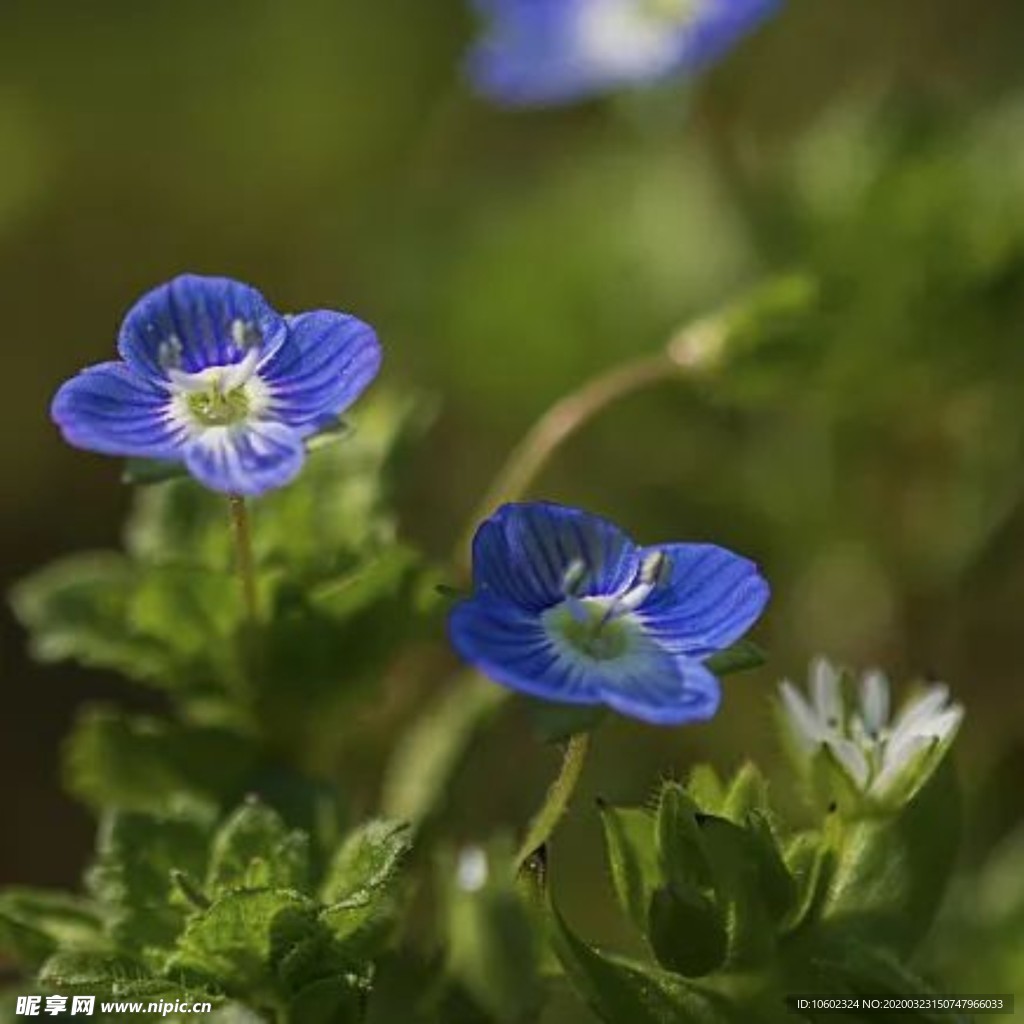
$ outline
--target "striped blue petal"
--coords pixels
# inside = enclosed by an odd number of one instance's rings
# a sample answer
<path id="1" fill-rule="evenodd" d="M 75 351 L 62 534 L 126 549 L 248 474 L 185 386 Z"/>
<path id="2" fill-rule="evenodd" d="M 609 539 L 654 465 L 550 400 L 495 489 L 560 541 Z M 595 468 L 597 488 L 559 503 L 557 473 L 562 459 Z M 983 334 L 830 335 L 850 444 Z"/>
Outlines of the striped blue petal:
<path id="1" fill-rule="evenodd" d="M 325 419 L 337 417 L 355 401 L 377 375 L 381 362 L 381 348 L 372 328 L 355 317 L 331 311 L 315 311 L 287 318 L 288 337 L 278 350 L 259 367 L 259 374 L 269 388 L 273 415 L 307 436 L 321 427 Z"/>
<path id="2" fill-rule="evenodd" d="M 272 421 L 255 421 L 239 425 L 206 429 L 185 446 L 185 464 L 190 473 L 206 487 L 224 493 L 249 496 L 256 495 L 288 483 L 300 472 L 304 459 L 304 447 L 299 433 L 284 424 Z"/>
<path id="3" fill-rule="evenodd" d="M 453 645 L 461 657 L 492 679 L 516 691 L 553 701 L 575 704 L 592 704 L 600 702 L 600 694 L 594 679 L 587 676 L 574 661 L 556 649 L 539 616 L 509 601 L 488 594 L 456 604 L 449 617 L 449 634 Z"/>
<path id="4" fill-rule="evenodd" d="M 51 413 L 66 441 L 74 446 L 108 455 L 168 459 L 180 458 L 185 429 L 171 417 L 167 391 L 136 375 L 123 363 L 108 362 L 88 368 L 61 386 L 52 403 Z"/>
<path id="5" fill-rule="evenodd" d="M 721 696 L 720 685 L 714 675 L 699 662 L 683 657 L 670 657 L 663 651 L 644 658 L 626 659 L 621 665 L 611 664 L 598 683 L 602 702 L 619 713 L 658 725 L 676 725 L 710 719 L 718 710 Z"/>
<path id="6" fill-rule="evenodd" d="M 625 533 L 609 521 L 581 510 L 543 502 L 505 504 L 477 530 L 473 545 L 474 586 L 477 591 L 500 597 L 533 611 L 542 610 L 563 600 L 566 574 L 575 564 L 582 569 L 574 590 L 580 597 L 612 594 L 626 588 L 636 576 L 639 569 L 638 549 Z"/>
<path id="7" fill-rule="evenodd" d="M 746 633 L 763 611 L 770 594 L 769 586 L 755 563 L 724 548 L 711 544 L 670 544 L 644 550 L 644 555 L 660 551 L 667 556 L 667 572 L 664 579 L 638 609 L 637 614 L 650 636 L 674 653 L 699 659 L 730 645 Z"/>
<path id="8" fill-rule="evenodd" d="M 258 348 L 262 359 L 267 359 L 285 342 L 288 333 L 284 318 L 275 312 L 255 288 L 227 278 L 187 274 L 179 276 L 144 295 L 127 314 L 119 335 L 118 348 L 120 355 L 137 374 L 156 380 L 166 379 L 170 368 L 192 374 L 213 366 L 226 366 L 239 363 L 252 348 Z"/>

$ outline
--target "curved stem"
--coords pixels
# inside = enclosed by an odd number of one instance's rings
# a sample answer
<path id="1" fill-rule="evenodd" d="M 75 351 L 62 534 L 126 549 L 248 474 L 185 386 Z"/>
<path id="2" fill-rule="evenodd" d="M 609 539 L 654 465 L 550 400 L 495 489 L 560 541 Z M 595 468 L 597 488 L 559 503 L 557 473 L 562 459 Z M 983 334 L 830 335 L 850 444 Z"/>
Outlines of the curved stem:
<path id="1" fill-rule="evenodd" d="M 239 577 L 248 618 L 251 624 L 259 620 L 259 608 L 250 519 L 245 499 L 238 495 L 231 495 L 228 500 L 230 509 L 236 554 L 236 569 Z"/>
<path id="2" fill-rule="evenodd" d="M 619 365 L 593 378 L 576 391 L 559 400 L 544 413 L 510 455 L 477 508 L 460 540 L 454 560 L 461 569 L 466 569 L 472 537 L 477 525 L 489 516 L 500 504 L 519 499 L 536 480 L 556 452 L 573 436 L 605 409 L 619 400 L 655 384 L 675 378 L 683 371 L 702 369 L 718 354 L 726 332 L 719 319 L 698 320 L 674 336 L 660 352 Z"/>
<path id="3" fill-rule="evenodd" d="M 543 804 L 532 820 L 516 855 L 516 867 L 519 871 L 535 851 L 545 844 L 566 812 L 581 775 L 589 746 L 589 733 L 577 733 L 568 740 L 560 772 L 549 789 Z"/>

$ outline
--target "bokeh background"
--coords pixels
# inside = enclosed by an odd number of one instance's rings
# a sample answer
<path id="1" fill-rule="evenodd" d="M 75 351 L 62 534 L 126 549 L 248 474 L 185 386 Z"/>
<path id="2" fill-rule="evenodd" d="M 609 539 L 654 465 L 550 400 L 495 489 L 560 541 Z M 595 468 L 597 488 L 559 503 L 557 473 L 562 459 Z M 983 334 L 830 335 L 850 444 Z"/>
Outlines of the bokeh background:
<path id="1" fill-rule="evenodd" d="M 145 3 L 6 0 L 0 13 L 0 289 L 4 330 L 0 446 L 3 587 L 60 553 L 117 545 L 129 496 L 114 462 L 65 448 L 47 417 L 54 388 L 80 366 L 110 357 L 119 318 L 140 292 L 182 270 L 227 274 L 257 284 L 279 308 L 343 307 L 376 324 L 387 350 L 386 382 L 436 398 L 438 415 L 401 494 L 405 532 L 443 560 L 509 448 L 552 401 L 603 368 L 656 349 L 675 327 L 781 272 L 816 279 L 819 298 L 782 341 L 712 386 L 664 385 L 615 407 L 557 456 L 535 493 L 611 514 L 642 539 L 713 538 L 759 559 L 777 595 L 757 638 L 772 652 L 767 668 L 728 681 L 723 712 L 713 724 L 669 733 L 617 721 L 603 731 L 579 807 L 561 839 L 588 868 L 568 885 L 568 910 L 593 938 L 615 936 L 614 912 L 584 897 L 603 871 L 599 835 L 586 797 L 641 801 L 656 780 L 705 757 L 726 771 L 748 755 L 778 767 L 769 693 L 776 678 L 802 675 L 812 653 L 948 681 L 969 711 L 957 754 L 973 814 L 965 864 L 980 863 L 1024 815 L 1024 690 L 1019 669 L 1024 601 L 1024 11 L 1015 0 L 789 1 L 782 14 L 689 91 L 673 86 L 558 111 L 503 112 L 472 96 L 459 70 L 474 18 L 459 0 L 185 0 Z M 60 791 L 59 746 L 78 705 L 100 695 L 139 707 L 139 692 L 99 673 L 29 663 L 20 629 L 5 609 L 0 626 L 4 692 L 0 729 L 0 883 L 74 884 L 91 845 L 92 821 Z M 498 728 L 453 799 L 456 834 L 471 837 L 525 821 L 556 761 L 514 716 Z"/>

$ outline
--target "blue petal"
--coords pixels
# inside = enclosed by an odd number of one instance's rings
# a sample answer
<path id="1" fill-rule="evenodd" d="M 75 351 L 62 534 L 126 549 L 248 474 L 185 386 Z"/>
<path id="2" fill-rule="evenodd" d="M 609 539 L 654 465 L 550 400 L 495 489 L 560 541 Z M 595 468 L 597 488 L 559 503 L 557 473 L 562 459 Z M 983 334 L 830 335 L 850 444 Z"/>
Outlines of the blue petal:
<path id="1" fill-rule="evenodd" d="M 603 702 L 619 713 L 658 725 L 676 725 L 710 719 L 717 712 L 721 695 L 720 686 L 714 675 L 698 662 L 682 657 L 671 658 L 671 667 L 667 663 L 667 656 L 631 660 L 626 658 L 622 666 L 615 669 L 612 661 L 600 684 L 600 694 Z"/>
<path id="2" fill-rule="evenodd" d="M 533 696 L 566 703 L 581 704 L 600 703 L 600 696 L 595 685 L 568 659 L 556 650 L 542 625 L 539 615 L 531 613 L 508 601 L 486 595 L 461 602 L 453 608 L 449 616 L 449 633 L 453 645 L 461 657 L 492 679 L 514 690 Z"/>
<path id="3" fill-rule="evenodd" d="M 684 31 L 679 63 L 693 74 L 717 62 L 729 52 L 737 42 L 774 14 L 781 5 L 782 0 L 705 0 L 701 10 Z"/>
<path id="4" fill-rule="evenodd" d="M 225 366 L 240 362 L 249 348 L 257 345 L 264 359 L 271 356 L 287 337 L 286 324 L 256 289 L 228 278 L 189 275 L 179 276 L 144 295 L 127 314 L 119 336 L 118 349 L 123 359 L 139 374 L 155 380 L 165 379 L 171 365 L 191 374 L 210 366 Z M 237 325 L 244 326 L 245 338 L 240 344 Z"/>
<path id="5" fill-rule="evenodd" d="M 381 348 L 371 327 L 355 317 L 330 311 L 314 311 L 288 318 L 288 339 L 259 369 L 259 373 L 270 389 L 273 415 L 306 435 L 318 429 L 326 417 L 336 417 L 353 403 L 377 375 L 381 362 Z"/>
<path id="6" fill-rule="evenodd" d="M 552 640 L 539 615 L 501 598 L 485 596 L 463 601 L 449 615 L 449 634 L 459 655 L 490 678 L 515 691 L 551 701 L 574 704 L 604 704 L 621 713 L 653 724 L 672 725 L 709 718 L 716 712 L 721 694 L 716 678 L 697 662 L 670 654 L 648 638 L 641 638 L 638 646 L 621 658 L 600 661 L 577 654 Z"/>
<path id="7" fill-rule="evenodd" d="M 778 8 L 780 0 L 702 0 L 690 16 L 674 25 L 669 21 L 653 28 L 652 35 L 663 42 L 630 51 L 626 39 L 604 51 L 593 49 L 593 22 L 599 1 L 613 17 L 624 11 L 627 17 L 641 0 L 479 0 L 477 5 L 489 23 L 483 38 L 469 55 L 467 71 L 478 92 L 499 103 L 520 106 L 566 103 L 619 88 L 656 81 L 676 73 L 695 74 L 722 58 L 742 36 L 749 32 Z"/>
<path id="8" fill-rule="evenodd" d="M 506 504 L 479 527 L 473 542 L 474 588 L 480 592 L 493 594 L 535 611 L 549 607 L 563 599 L 563 583 L 566 572 L 574 562 L 582 562 L 587 570 L 578 585 L 577 596 L 607 595 L 621 591 L 635 579 L 640 563 L 638 550 L 626 534 L 609 521 L 581 510 L 544 502 Z"/>
<path id="9" fill-rule="evenodd" d="M 638 609 L 637 616 L 655 641 L 677 654 L 704 657 L 731 644 L 741 637 L 759 617 L 769 598 L 769 586 L 754 563 L 726 549 L 710 544 L 672 544 L 644 550 L 645 555 L 659 550 L 669 558 L 668 576 Z"/>
<path id="10" fill-rule="evenodd" d="M 110 455 L 161 459 L 180 458 L 186 429 L 170 418 L 168 393 L 147 380 L 140 378 L 122 363 L 110 362 L 88 368 L 61 386 L 53 401 L 50 413 L 67 441 L 77 447 Z"/>
<path id="11" fill-rule="evenodd" d="M 304 448 L 299 433 L 281 423 L 269 421 L 255 421 L 241 426 L 208 428 L 185 447 L 185 464 L 190 473 L 208 488 L 230 494 L 257 495 L 289 483 L 300 471 L 304 458 Z"/>

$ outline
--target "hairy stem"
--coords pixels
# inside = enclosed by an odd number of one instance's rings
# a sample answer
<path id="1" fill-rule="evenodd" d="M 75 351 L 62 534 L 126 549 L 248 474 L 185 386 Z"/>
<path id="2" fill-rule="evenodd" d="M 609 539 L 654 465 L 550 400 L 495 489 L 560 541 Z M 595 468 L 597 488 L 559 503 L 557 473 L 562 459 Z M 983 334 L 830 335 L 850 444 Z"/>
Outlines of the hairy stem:
<path id="1" fill-rule="evenodd" d="M 589 746 L 589 733 L 577 733 L 570 738 L 566 747 L 561 769 L 548 791 L 543 804 L 532 820 L 516 856 L 517 871 L 522 869 L 534 852 L 547 842 L 567 810 L 572 796 L 581 776 Z"/>
<path id="2" fill-rule="evenodd" d="M 259 618 L 259 607 L 249 511 L 244 498 L 238 495 L 230 495 L 229 502 L 236 556 L 236 568 L 239 578 L 248 618 L 251 624 L 257 622 Z"/>

